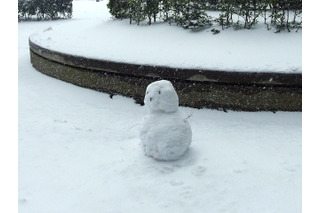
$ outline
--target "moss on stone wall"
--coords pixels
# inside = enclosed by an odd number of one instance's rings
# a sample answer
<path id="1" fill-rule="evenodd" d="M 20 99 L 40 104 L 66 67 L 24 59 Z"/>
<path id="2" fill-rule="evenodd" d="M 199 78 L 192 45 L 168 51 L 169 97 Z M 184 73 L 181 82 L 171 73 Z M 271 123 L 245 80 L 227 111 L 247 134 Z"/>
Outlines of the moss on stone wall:
<path id="1" fill-rule="evenodd" d="M 171 79 L 167 78 L 172 82 L 176 89 L 180 100 L 180 105 L 198 108 L 206 108 L 228 110 L 255 111 L 302 111 L 302 88 L 298 87 L 274 86 L 264 86 L 233 84 L 221 84 L 218 82 L 207 82 Z M 160 78 L 146 76 L 142 77 L 132 75 L 103 71 L 99 71 L 72 66 L 59 63 L 41 56 L 35 53 L 31 49 L 30 53 L 32 65 L 39 71 L 49 76 L 80 86 L 111 94 L 119 94 L 125 96 L 134 98 L 137 103 L 143 104 L 143 99 L 147 85 Z"/>

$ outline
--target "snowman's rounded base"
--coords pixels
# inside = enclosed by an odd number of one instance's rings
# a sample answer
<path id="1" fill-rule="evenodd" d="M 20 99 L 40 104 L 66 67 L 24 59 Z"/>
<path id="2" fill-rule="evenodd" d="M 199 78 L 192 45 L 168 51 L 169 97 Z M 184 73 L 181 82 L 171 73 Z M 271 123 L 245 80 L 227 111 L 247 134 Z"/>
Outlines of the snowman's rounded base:
<path id="1" fill-rule="evenodd" d="M 142 123 L 142 127 L 140 133 L 140 137 L 145 154 L 158 160 L 166 161 L 179 159 L 188 149 L 192 141 L 192 133 L 190 125 L 187 119 L 182 117 L 178 111 L 174 113 L 155 113 L 145 116 Z"/>

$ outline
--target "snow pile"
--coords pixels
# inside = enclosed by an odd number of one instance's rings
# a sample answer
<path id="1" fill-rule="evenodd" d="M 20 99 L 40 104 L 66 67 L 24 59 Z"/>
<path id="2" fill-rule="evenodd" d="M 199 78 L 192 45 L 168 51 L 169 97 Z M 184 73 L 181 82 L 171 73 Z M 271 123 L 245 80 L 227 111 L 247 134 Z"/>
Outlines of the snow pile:
<path id="1" fill-rule="evenodd" d="M 192 134 L 190 125 L 187 119 L 183 118 L 178 109 L 179 103 L 177 94 L 171 82 L 164 80 L 151 83 L 147 88 L 144 102 L 150 112 L 144 118 L 140 134 L 140 138 L 142 142 L 143 148 L 146 154 L 147 155 L 159 160 L 177 160 L 186 152 L 192 141 Z"/>

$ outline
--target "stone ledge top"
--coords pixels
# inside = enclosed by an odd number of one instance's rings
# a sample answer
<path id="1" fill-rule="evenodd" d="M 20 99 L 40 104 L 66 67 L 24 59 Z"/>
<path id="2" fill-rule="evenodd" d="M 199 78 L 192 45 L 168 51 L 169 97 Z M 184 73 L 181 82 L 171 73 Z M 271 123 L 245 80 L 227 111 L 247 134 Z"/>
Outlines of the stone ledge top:
<path id="1" fill-rule="evenodd" d="M 88 70 L 96 72 L 107 72 L 122 75 L 130 75 L 139 77 L 162 78 L 189 81 L 206 82 L 210 83 L 225 84 L 250 85 L 257 86 L 274 86 L 297 87 L 302 87 L 302 73 L 287 73 L 265 72 L 236 72 L 213 70 L 194 69 L 176 68 L 161 66 L 141 65 L 110 61 L 98 59 L 88 58 L 81 56 L 77 56 L 69 54 L 48 49 L 41 46 L 29 39 L 29 45 L 33 52 L 45 58 L 65 65 L 88 69 Z"/>
<path id="2" fill-rule="evenodd" d="M 302 73 L 293 73 L 253 72 L 234 72 L 214 70 L 189 69 L 160 66 L 141 65 L 117 62 L 87 58 L 81 56 L 77 56 L 55 51 L 40 46 L 30 40 L 29 41 L 30 47 L 35 53 L 53 61 L 63 64 L 88 69 L 94 71 L 102 71 L 120 74 L 130 75 L 142 77 L 151 77 L 172 79 L 181 80 L 207 82 L 211 82 L 223 84 L 237 84 L 261 86 L 285 86 L 302 87 Z"/>

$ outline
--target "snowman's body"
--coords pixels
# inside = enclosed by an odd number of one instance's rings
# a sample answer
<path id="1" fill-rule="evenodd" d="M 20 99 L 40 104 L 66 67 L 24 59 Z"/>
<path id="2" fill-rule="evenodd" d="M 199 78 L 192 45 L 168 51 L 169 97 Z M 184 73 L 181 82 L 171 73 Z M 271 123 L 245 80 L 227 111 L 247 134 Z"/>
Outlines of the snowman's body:
<path id="1" fill-rule="evenodd" d="M 146 155 L 147 155 L 159 160 L 175 160 L 185 153 L 190 145 L 192 140 L 192 133 L 190 125 L 187 119 L 182 117 L 179 111 L 179 105 L 178 96 L 170 81 L 162 80 L 151 83 L 147 88 L 144 102 L 150 112 L 144 117 L 140 134 L 140 138 Z"/>

